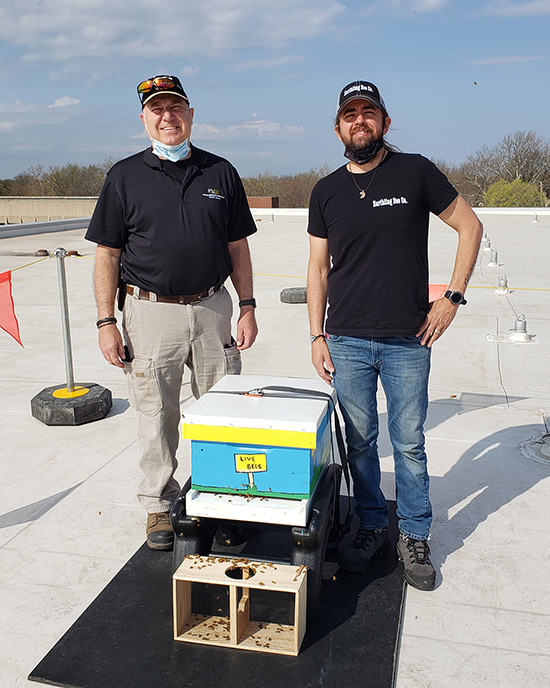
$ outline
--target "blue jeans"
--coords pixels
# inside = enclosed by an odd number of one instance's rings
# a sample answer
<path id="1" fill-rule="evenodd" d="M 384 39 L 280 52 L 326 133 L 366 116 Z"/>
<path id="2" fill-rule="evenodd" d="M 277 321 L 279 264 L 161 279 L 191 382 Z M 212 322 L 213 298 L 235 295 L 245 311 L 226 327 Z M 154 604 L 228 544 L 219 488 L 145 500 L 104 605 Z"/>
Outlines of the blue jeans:
<path id="1" fill-rule="evenodd" d="M 389 433 L 394 452 L 397 513 L 400 531 L 405 535 L 420 540 L 427 539 L 432 520 L 432 512 L 429 496 L 429 481 L 423 428 L 428 407 L 428 383 L 431 350 L 419 344 L 420 339 L 414 336 L 403 337 L 363 338 L 336 335 L 328 335 L 328 346 L 335 369 L 333 378 L 345 423 L 350 469 L 353 479 L 357 514 L 362 528 L 377 529 L 386 526 L 388 521 L 388 505 L 380 487 L 381 476 L 377 442 L 379 431 L 376 391 L 379 377 L 386 396 Z"/>

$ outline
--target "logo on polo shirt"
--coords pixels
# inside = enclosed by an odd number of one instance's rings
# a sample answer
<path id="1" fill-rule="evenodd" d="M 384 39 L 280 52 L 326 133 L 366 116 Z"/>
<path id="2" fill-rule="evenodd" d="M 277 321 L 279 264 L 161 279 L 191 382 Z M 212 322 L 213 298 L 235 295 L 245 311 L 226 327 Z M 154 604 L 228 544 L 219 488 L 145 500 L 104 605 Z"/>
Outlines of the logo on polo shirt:
<path id="1" fill-rule="evenodd" d="M 225 196 L 221 195 L 219 189 L 208 189 L 208 192 L 203 194 L 203 196 L 212 199 L 220 200 L 224 200 Z"/>

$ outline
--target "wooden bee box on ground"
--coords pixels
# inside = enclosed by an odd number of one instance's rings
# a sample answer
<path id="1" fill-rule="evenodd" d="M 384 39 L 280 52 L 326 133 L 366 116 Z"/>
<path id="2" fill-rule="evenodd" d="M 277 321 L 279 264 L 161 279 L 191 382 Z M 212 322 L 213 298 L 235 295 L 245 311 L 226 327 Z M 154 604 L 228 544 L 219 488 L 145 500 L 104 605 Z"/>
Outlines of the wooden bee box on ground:
<path id="1" fill-rule="evenodd" d="M 259 497 L 266 499 L 309 500 L 331 453 L 331 404 L 329 398 L 288 395 L 267 390 L 263 395 L 244 394 L 249 391 L 274 386 L 324 393 L 335 400 L 335 391 L 319 380 L 244 375 L 240 376 L 226 376 L 186 410 L 183 425 L 183 437 L 191 440 L 192 490 L 202 493 L 210 493 Z"/>
<path id="2" fill-rule="evenodd" d="M 207 644 L 288 655 L 297 655 L 306 630 L 307 594 L 306 567 L 210 556 L 187 556 L 173 576 L 174 639 L 180 641 Z"/>

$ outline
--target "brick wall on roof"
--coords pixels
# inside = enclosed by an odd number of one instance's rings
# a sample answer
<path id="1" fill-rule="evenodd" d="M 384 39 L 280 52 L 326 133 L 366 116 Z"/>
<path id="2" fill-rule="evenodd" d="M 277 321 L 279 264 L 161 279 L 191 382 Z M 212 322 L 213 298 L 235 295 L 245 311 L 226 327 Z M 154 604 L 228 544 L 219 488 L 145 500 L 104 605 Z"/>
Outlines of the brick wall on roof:
<path id="1" fill-rule="evenodd" d="M 250 209 L 251 208 L 279 208 L 279 197 L 259 196 L 247 196 Z"/>

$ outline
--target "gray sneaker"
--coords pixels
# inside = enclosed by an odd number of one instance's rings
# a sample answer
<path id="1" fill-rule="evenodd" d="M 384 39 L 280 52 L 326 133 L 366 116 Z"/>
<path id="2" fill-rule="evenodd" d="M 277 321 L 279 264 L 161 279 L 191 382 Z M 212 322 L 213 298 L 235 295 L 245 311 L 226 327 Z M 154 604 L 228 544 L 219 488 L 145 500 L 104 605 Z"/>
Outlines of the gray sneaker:
<path id="1" fill-rule="evenodd" d="M 416 540 L 401 534 L 397 546 L 397 553 L 399 560 L 403 562 L 404 566 L 404 577 L 408 584 L 420 590 L 429 591 L 434 589 L 435 585 L 435 571 L 429 557 L 430 551 L 428 544 L 426 540 Z"/>
<path id="2" fill-rule="evenodd" d="M 356 572 L 365 570 L 370 564 L 372 559 L 377 553 L 388 549 L 389 544 L 387 534 L 387 528 L 385 527 L 375 530 L 370 530 L 359 528 L 352 543 L 345 548 L 341 554 L 338 562 L 340 567 L 346 570 Z"/>

